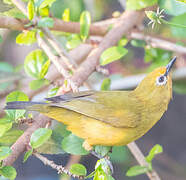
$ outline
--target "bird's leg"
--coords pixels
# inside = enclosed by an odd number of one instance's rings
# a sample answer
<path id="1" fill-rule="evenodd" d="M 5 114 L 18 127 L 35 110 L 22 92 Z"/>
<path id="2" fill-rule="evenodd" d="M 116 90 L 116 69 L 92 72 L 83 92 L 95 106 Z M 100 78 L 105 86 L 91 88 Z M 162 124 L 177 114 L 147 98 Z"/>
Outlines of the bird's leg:
<path id="1" fill-rule="evenodd" d="M 110 157 L 106 156 L 102 157 L 102 156 L 95 152 L 95 151 L 92 150 L 88 152 L 90 152 L 90 153 L 99 159 L 104 159 L 109 167 L 111 171 L 111 173 L 112 175 L 114 171 L 113 166 L 110 160 L 108 158 Z"/>

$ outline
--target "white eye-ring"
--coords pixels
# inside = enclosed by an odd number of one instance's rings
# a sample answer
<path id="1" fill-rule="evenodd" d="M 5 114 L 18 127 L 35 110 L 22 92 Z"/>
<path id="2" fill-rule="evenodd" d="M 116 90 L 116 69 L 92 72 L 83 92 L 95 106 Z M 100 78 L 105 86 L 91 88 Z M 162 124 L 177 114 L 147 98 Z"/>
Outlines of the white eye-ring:
<path id="1" fill-rule="evenodd" d="M 157 76 L 156 83 L 158 86 L 165 85 L 167 81 L 167 77 L 163 75 L 158 77 Z"/>

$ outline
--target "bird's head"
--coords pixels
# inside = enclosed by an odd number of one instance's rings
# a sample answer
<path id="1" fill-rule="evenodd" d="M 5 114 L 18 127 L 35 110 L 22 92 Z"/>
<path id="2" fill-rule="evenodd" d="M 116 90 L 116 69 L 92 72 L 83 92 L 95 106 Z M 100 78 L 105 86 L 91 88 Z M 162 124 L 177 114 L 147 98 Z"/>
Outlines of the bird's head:
<path id="1" fill-rule="evenodd" d="M 153 96 L 160 98 L 166 98 L 171 99 L 172 97 L 172 82 L 171 75 L 170 71 L 172 67 L 176 60 L 176 57 L 174 57 L 169 63 L 166 67 L 160 67 L 156 69 L 152 72 L 147 75 L 142 81 L 136 89 L 135 91 L 141 95 L 148 98 L 153 98 Z"/>

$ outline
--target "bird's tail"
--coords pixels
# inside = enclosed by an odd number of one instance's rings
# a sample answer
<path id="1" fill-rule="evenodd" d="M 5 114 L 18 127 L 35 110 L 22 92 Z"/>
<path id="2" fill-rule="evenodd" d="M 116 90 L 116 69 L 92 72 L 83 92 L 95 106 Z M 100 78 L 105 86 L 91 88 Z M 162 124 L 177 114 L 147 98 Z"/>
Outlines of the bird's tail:
<path id="1" fill-rule="evenodd" d="M 39 111 L 41 110 L 43 106 L 41 105 L 46 105 L 48 104 L 43 102 L 39 102 L 23 101 L 13 101 L 11 102 L 7 102 L 7 103 L 4 109 L 8 110 L 13 109 L 23 109 L 33 111 Z"/>

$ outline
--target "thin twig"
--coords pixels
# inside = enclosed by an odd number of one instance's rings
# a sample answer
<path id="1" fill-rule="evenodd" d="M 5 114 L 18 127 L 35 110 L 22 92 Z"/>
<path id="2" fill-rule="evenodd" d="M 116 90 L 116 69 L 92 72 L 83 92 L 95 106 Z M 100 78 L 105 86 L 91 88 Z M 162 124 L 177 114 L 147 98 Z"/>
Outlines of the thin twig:
<path id="1" fill-rule="evenodd" d="M 134 143 L 136 142 L 133 142 L 127 145 L 127 146 L 135 158 L 141 166 L 147 166 L 148 168 L 148 163 L 147 163 L 143 154 L 136 144 Z M 149 179 L 154 180 L 161 180 L 159 176 L 156 172 L 157 171 L 151 170 L 153 171 L 150 171 L 146 173 L 149 178 Z"/>
<path id="2" fill-rule="evenodd" d="M 81 179 L 81 180 L 84 179 L 84 176 L 81 176 L 73 174 L 64 167 L 62 165 L 58 165 L 54 163 L 55 162 L 50 160 L 38 153 L 33 153 L 33 155 L 37 157 L 39 159 L 46 165 L 47 165 L 56 170 L 57 170 L 58 174 L 64 173 L 71 177 Z"/>

